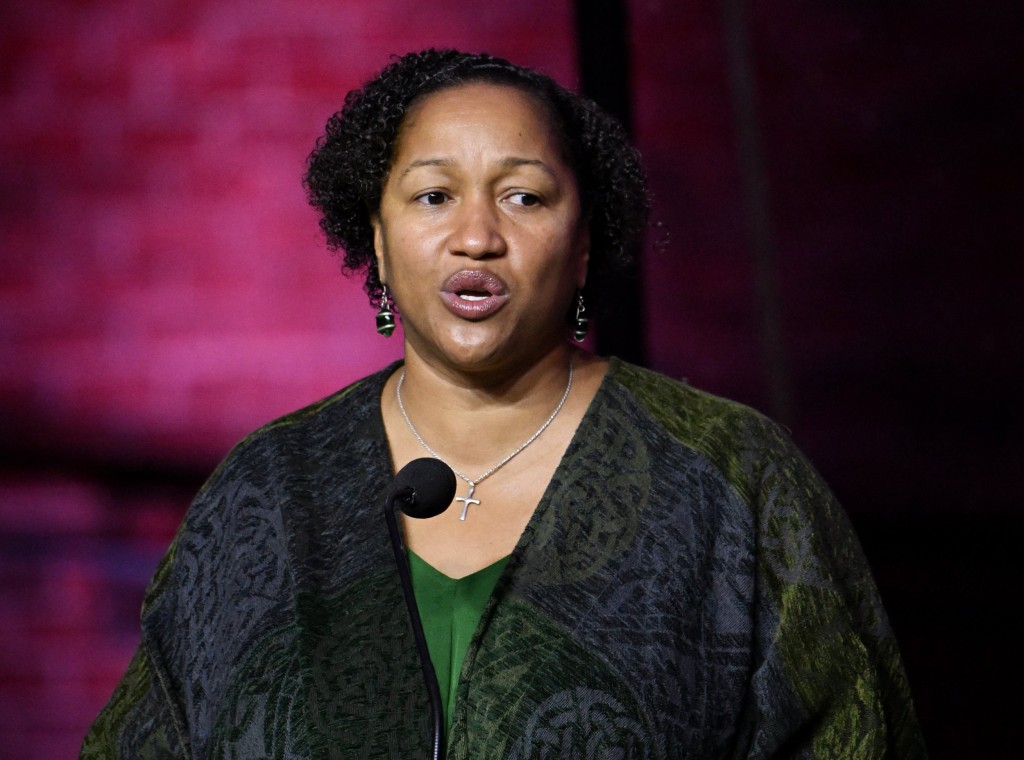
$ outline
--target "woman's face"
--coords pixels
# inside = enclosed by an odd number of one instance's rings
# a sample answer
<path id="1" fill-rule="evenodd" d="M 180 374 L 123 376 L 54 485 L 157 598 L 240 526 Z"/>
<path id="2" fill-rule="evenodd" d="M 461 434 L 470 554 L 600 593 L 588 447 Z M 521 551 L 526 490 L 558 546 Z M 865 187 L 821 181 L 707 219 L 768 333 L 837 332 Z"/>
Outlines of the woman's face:
<path id="1" fill-rule="evenodd" d="M 565 317 L 575 290 L 584 285 L 589 243 L 575 176 L 564 160 L 544 112 L 531 95 L 510 86 L 474 83 L 432 93 L 409 109 L 397 138 L 394 160 L 384 185 L 379 213 L 373 217 L 376 255 L 381 276 L 401 310 L 407 348 L 425 360 L 464 370 L 490 370 L 523 366 L 564 345 Z"/>

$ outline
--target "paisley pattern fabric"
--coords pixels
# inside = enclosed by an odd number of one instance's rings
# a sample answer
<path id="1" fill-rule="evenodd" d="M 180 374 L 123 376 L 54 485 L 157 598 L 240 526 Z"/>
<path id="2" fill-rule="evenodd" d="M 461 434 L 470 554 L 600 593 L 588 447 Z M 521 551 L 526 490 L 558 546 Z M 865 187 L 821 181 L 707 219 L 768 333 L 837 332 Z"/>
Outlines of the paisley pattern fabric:
<path id="1" fill-rule="evenodd" d="M 895 642 L 856 539 L 833 496 L 779 428 L 751 410 L 614 359 L 611 367 L 488 602 L 466 657 L 453 708 L 448 757 L 458 760 L 489 758 L 917 758 L 925 755 Z M 429 758 L 429 706 L 380 507 L 392 470 L 378 401 L 390 368 L 258 431 L 239 444 L 201 490 L 147 590 L 142 616 L 142 641 L 128 671 L 83 743 L 82 758 Z"/>

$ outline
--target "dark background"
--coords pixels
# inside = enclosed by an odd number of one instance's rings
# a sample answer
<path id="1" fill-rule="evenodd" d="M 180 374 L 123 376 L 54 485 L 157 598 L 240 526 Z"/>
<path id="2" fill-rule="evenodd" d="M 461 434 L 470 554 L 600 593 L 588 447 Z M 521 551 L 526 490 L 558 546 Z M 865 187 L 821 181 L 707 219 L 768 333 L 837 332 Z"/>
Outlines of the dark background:
<path id="1" fill-rule="evenodd" d="M 493 52 L 541 69 L 626 115 L 648 166 L 658 222 L 632 279 L 618 283 L 616 314 L 599 327 L 599 345 L 780 418 L 836 491 L 860 532 L 902 647 L 932 757 L 1016 757 L 1022 744 L 1018 625 L 1011 625 L 1020 581 L 1022 434 L 1021 252 L 1024 241 L 1024 11 L 1018 1 L 713 2 L 528 0 L 491 6 L 459 0 L 370 2 L 43 1 L 0 8 L 0 254 L 0 726 L 10 758 L 70 757 L 135 648 L 141 592 L 195 489 L 236 439 L 263 422 L 324 395 L 396 356 L 401 338 L 379 339 L 358 284 L 343 280 L 324 248 L 300 187 L 303 160 L 342 96 L 398 53 L 433 45 Z"/>

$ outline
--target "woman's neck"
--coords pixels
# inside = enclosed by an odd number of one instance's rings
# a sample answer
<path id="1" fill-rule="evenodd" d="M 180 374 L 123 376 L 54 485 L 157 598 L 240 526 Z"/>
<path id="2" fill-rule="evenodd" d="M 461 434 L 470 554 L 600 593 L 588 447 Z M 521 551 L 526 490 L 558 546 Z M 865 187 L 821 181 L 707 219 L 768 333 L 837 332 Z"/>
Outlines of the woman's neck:
<path id="1" fill-rule="evenodd" d="M 551 414 L 565 393 L 569 377 L 570 360 L 577 364 L 589 364 L 589 356 L 564 344 L 531 364 L 517 370 L 460 372 L 425 361 L 413 351 L 407 351 L 401 397 L 410 421 L 423 439 L 443 456 L 457 454 L 466 467 L 488 467 L 532 435 Z M 382 401 L 386 407 L 397 404 L 397 383 L 402 374 L 402 369 L 388 381 Z"/>

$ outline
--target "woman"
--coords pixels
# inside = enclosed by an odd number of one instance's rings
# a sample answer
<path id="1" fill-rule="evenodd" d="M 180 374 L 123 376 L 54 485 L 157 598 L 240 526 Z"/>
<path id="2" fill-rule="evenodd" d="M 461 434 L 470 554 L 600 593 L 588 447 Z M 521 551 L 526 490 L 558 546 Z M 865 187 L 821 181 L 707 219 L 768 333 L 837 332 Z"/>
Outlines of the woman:
<path id="1" fill-rule="evenodd" d="M 896 646 L 856 541 L 827 489 L 777 426 L 751 411 L 655 374 L 573 348 L 566 335 L 586 331 L 586 283 L 611 273 L 646 223 L 643 174 L 619 127 L 590 104 L 538 74 L 488 56 L 427 51 L 405 56 L 348 98 L 310 158 L 307 187 L 331 246 L 344 248 L 347 267 L 364 273 L 381 332 L 390 333 L 396 306 L 404 327 L 405 361 L 256 432 L 237 447 L 202 489 L 146 594 L 141 645 L 125 677 L 85 741 L 85 757 L 426 757 L 431 743 L 428 701 L 379 506 L 394 472 L 427 453 L 448 463 L 462 479 L 451 508 L 434 518 L 402 522 L 415 586 L 446 705 L 449 758 L 915 757 L 924 756 Z"/>

